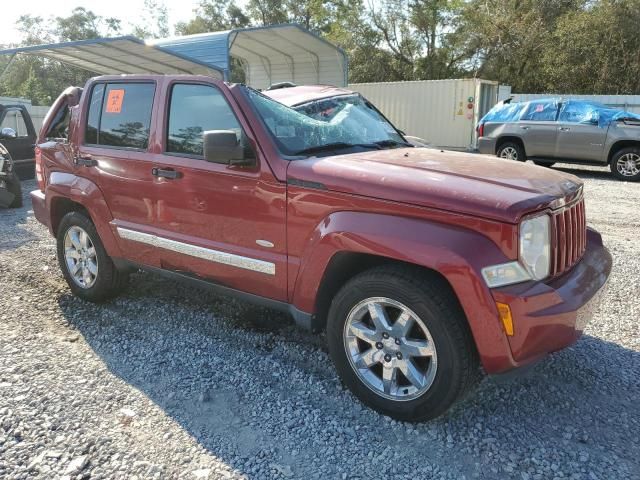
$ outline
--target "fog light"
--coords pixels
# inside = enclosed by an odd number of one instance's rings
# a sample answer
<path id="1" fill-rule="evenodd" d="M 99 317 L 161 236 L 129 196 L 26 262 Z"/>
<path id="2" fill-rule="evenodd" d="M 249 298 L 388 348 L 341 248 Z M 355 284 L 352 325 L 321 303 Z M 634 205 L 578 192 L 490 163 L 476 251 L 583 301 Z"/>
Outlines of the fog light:
<path id="1" fill-rule="evenodd" d="M 514 332 L 513 321 L 511 311 L 509 305 L 504 303 L 496 302 L 497 309 L 504 328 L 505 333 L 509 336 L 513 336 Z"/>

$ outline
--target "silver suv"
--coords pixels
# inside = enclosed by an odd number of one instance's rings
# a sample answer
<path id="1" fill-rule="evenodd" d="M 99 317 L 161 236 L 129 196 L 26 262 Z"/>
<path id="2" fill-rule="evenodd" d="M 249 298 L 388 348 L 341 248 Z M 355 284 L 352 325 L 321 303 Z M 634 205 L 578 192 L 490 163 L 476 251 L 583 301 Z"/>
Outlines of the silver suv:
<path id="1" fill-rule="evenodd" d="M 479 151 L 485 154 L 494 154 L 503 158 L 524 161 L 528 159 L 539 165 L 552 166 L 555 162 L 605 165 L 610 165 L 612 174 L 621 180 L 640 181 L 640 115 L 611 108 L 595 102 L 555 99 L 551 98 L 518 103 L 502 102 L 491 109 L 478 123 Z"/>

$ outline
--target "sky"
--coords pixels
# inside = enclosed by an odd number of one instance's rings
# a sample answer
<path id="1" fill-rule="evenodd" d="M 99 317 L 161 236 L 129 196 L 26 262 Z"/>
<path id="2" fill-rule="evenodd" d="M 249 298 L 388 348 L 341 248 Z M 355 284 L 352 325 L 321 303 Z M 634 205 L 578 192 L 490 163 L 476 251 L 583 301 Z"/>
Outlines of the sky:
<path id="1" fill-rule="evenodd" d="M 0 19 L 0 44 L 16 43 L 21 40 L 19 33 L 15 28 L 15 23 L 22 14 L 29 14 L 46 18 L 58 16 L 69 16 L 74 7 L 81 6 L 101 16 L 119 18 L 122 22 L 122 30 L 126 33 L 130 24 L 136 22 L 142 15 L 144 0 L 39 0 L 2 0 Z M 169 16 L 169 23 L 171 27 L 178 22 L 190 19 L 193 15 L 193 11 L 197 6 L 200 0 L 164 0 Z"/>

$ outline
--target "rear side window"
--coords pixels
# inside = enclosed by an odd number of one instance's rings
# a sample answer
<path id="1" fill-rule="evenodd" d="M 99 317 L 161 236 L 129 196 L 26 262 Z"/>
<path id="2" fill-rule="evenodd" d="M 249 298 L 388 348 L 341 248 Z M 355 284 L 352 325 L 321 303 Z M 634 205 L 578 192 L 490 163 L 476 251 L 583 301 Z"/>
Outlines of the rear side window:
<path id="1" fill-rule="evenodd" d="M 155 89 L 155 85 L 150 83 L 111 83 L 95 85 L 91 95 L 84 143 L 89 144 L 138 149 L 146 149 L 148 145 L 152 107 Z"/>
<path id="2" fill-rule="evenodd" d="M 524 121 L 555 121 L 558 113 L 558 103 L 554 101 L 545 100 L 547 101 L 538 101 L 530 102 L 528 107 L 521 119 Z"/>
<path id="3" fill-rule="evenodd" d="M 210 130 L 233 130 L 242 142 L 241 127 L 233 111 L 220 91 L 215 87 L 193 84 L 175 84 L 172 89 L 170 104 L 167 137 L 167 152 L 198 156 L 203 156 L 203 132 Z"/>

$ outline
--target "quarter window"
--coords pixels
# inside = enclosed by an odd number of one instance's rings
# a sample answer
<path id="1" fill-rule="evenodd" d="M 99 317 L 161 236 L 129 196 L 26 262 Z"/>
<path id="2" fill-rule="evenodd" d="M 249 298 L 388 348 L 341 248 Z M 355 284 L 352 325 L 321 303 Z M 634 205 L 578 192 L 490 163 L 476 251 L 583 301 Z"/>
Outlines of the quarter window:
<path id="1" fill-rule="evenodd" d="M 235 132 L 239 140 L 243 143 L 242 129 L 233 111 L 220 91 L 216 88 L 204 85 L 188 84 L 177 84 L 172 87 L 169 115 L 166 152 L 197 156 L 203 156 L 203 132 L 210 130 L 231 130 Z"/>
<path id="2" fill-rule="evenodd" d="M 114 83 L 110 84 L 98 84 L 94 86 L 90 101 L 85 139 L 85 143 L 90 144 L 139 149 L 146 149 L 148 145 L 152 107 L 155 89 L 154 84 L 144 83 Z"/>

